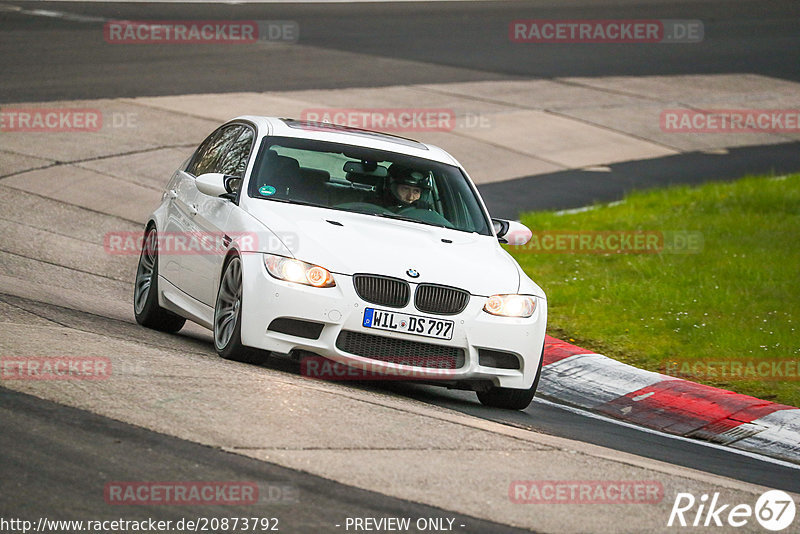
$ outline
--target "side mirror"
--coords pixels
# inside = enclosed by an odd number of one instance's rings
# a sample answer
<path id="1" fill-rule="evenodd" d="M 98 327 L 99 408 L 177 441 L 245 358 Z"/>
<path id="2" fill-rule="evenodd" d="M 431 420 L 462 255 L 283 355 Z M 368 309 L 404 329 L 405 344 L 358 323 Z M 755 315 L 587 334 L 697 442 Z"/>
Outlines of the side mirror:
<path id="1" fill-rule="evenodd" d="M 196 186 L 200 192 L 207 195 L 217 197 L 222 197 L 230 199 L 234 198 L 236 191 L 236 186 L 241 184 L 241 180 L 237 177 L 227 175 L 220 173 L 204 173 L 196 178 Z"/>
<path id="2" fill-rule="evenodd" d="M 492 219 L 493 226 L 499 242 L 511 245 L 524 245 L 531 239 L 532 235 L 531 230 L 521 223 L 516 221 L 510 221 L 502 219 Z"/>

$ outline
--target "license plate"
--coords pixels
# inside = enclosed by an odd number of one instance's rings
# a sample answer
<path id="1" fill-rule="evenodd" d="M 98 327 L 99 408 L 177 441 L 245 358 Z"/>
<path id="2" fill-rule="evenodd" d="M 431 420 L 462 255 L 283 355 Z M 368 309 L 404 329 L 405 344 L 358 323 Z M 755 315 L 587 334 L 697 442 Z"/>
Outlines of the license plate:
<path id="1" fill-rule="evenodd" d="M 452 339 L 454 325 L 453 321 L 413 315 L 370 308 L 365 308 L 362 326 L 368 328 L 377 329 L 448 340 Z"/>

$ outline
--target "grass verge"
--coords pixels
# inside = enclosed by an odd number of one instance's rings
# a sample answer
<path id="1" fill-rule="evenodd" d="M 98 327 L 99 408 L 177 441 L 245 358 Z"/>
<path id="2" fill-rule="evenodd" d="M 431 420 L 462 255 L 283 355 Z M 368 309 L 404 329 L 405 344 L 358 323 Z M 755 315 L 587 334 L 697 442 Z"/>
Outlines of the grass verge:
<path id="1" fill-rule="evenodd" d="M 548 333 L 639 367 L 794 406 L 800 406 L 800 174 L 781 177 L 750 177 L 729 183 L 710 183 L 697 187 L 678 187 L 630 193 L 622 202 L 596 206 L 584 211 L 526 213 L 520 220 L 535 232 L 529 245 L 506 247 L 529 275 L 543 287 L 549 299 Z"/>

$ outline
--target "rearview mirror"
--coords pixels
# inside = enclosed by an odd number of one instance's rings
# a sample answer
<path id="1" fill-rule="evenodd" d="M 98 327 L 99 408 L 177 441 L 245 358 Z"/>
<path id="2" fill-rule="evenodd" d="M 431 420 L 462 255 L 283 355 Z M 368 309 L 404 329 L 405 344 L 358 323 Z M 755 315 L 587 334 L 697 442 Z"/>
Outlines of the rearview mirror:
<path id="1" fill-rule="evenodd" d="M 196 178 L 196 185 L 199 191 L 207 195 L 217 197 L 222 197 L 231 199 L 235 193 L 235 185 L 242 182 L 238 177 L 226 175 L 221 173 L 204 173 Z"/>
<path id="2" fill-rule="evenodd" d="M 531 230 L 521 223 L 517 221 L 512 221 L 501 219 L 492 219 L 493 226 L 499 242 L 511 245 L 524 245 L 531 239 L 532 235 Z"/>
<path id="3" fill-rule="evenodd" d="M 375 162 L 359 161 L 346 161 L 342 169 L 347 175 L 347 179 L 353 182 L 370 185 L 374 185 L 380 182 L 389 175 L 388 170 Z"/>

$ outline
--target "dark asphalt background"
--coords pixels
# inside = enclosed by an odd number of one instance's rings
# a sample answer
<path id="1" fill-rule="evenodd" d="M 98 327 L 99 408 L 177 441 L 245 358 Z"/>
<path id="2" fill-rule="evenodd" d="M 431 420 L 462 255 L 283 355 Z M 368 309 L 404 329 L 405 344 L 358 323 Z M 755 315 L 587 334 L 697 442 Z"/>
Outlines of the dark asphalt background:
<path id="1" fill-rule="evenodd" d="M 356 87 L 540 77 L 752 73 L 798 81 L 800 77 L 800 12 L 796 0 L 681 1 L 653 0 L 645 2 L 598 0 L 563 1 L 317 4 L 186 4 L 30 2 L 6 1 L 4 5 L 65 12 L 108 19 L 227 20 L 295 20 L 300 27 L 299 47 L 268 45 L 110 45 L 104 42 L 101 22 L 80 22 L 1 11 L 0 100 L 6 102 L 202 93 Z M 698 19 L 704 22 L 704 42 L 689 44 L 551 44 L 546 46 L 514 43 L 508 39 L 508 24 L 515 19 Z M 363 54 L 356 63 L 351 56 L 333 56 L 329 51 L 344 51 Z M 388 68 L 378 60 L 387 58 L 403 60 Z"/>
<path id="2" fill-rule="evenodd" d="M 172 519 L 188 514 L 221 517 L 237 515 L 227 507 L 111 507 L 103 501 L 102 488 L 109 481 L 138 480 L 241 480 L 294 485 L 302 490 L 298 505 L 263 506 L 263 513 L 277 515 L 293 527 L 287 532 L 335 532 L 331 525 L 345 517 L 393 517 L 401 512 L 411 517 L 445 517 L 446 512 L 338 484 L 292 470 L 164 436 L 145 429 L 0 388 L 0 474 L 0 517 L 100 518 L 113 517 L 148 517 Z M 715 448 L 580 415 L 557 406 L 536 401 L 524 411 L 497 410 L 480 405 L 474 393 L 403 382 L 355 383 L 350 386 L 414 399 L 516 427 L 577 440 L 778 489 L 800 493 L 800 470 Z M 0 302 L 51 321 L 56 325 L 133 342 L 141 342 L 143 329 L 133 321 L 121 321 L 76 310 L 1 294 Z M 177 339 L 188 353 L 214 354 L 211 336 L 204 340 L 190 334 L 171 335 L 148 331 L 148 344 L 162 337 L 166 346 L 173 346 Z M 270 358 L 265 366 L 289 374 L 300 375 L 299 363 L 283 358 Z M 463 518 L 470 532 L 505 532 L 472 518 Z"/>
<path id="3" fill-rule="evenodd" d="M 0 418 L 3 430 L 0 436 L 0 519 L 18 518 L 37 522 L 40 517 L 55 520 L 169 520 L 176 524 L 180 519 L 195 520 L 199 518 L 278 518 L 279 532 L 345 532 L 346 517 L 401 517 L 420 518 L 454 518 L 455 531 L 476 534 L 490 532 L 513 533 L 526 531 L 358 489 L 300 472 L 163 435 L 0 387 Z M 127 481 L 208 481 L 253 483 L 259 487 L 260 500 L 257 504 L 238 506 L 113 505 L 107 502 L 104 495 L 105 484 Z"/>
<path id="4" fill-rule="evenodd" d="M 567 2 L 537 0 L 524 2 L 464 2 L 324 4 L 181 4 L 46 2 L 8 2 L 0 5 L 0 72 L 0 103 L 250 91 L 325 89 L 448 82 L 586 76 L 750 73 L 800 81 L 800 10 L 796 1 L 652 0 L 648 2 L 599 0 Z M 479 187 L 493 216 L 515 218 L 524 210 L 574 207 L 621 198 L 629 189 L 713 180 L 733 180 L 749 173 L 800 171 L 800 143 L 788 142 L 782 145 L 733 149 L 726 155 L 692 153 L 651 160 L 613 165 L 601 182 L 586 171 L 563 171 Z M 299 23 L 299 45 L 110 45 L 103 40 L 103 21 L 114 19 L 139 20 L 290 20 Z M 698 19 L 704 23 L 704 41 L 690 44 L 518 44 L 508 40 L 508 24 L 515 19 Z M 97 20 L 79 21 L 57 16 L 32 15 L 34 10 L 64 13 Z"/>
<path id="5" fill-rule="evenodd" d="M 0 104 L 42 101 L 184 94 L 383 86 L 404 84 L 583 76 L 752 73 L 800 81 L 800 11 L 796 0 L 704 1 L 700 0 L 472 2 L 373 4 L 153 4 L 14 2 L 0 3 Z M 283 480 L 301 489 L 301 504 L 264 507 L 262 515 L 279 516 L 290 532 L 321 532 L 346 516 L 451 516 L 455 514 L 339 485 L 319 478 L 182 441 L 0 388 L 0 517 L 119 518 L 120 510 L 103 502 L 102 485 L 109 480 Z M 514 217 L 520 210 L 576 207 L 600 200 L 615 200 L 632 188 L 736 178 L 748 173 L 800 171 L 800 142 L 734 149 L 726 155 L 692 154 L 612 165 L 601 186 L 584 171 L 570 171 L 481 186 L 481 191 L 494 215 Z M 408 384 L 358 385 L 419 399 L 504 423 L 576 439 L 776 488 L 800 491 L 796 470 L 591 419 L 538 403 L 519 413 L 482 408 L 471 394 Z M 107 45 L 103 40 L 102 21 L 79 21 L 21 13 L 8 6 L 29 10 L 49 10 L 105 19 L 223 19 L 294 20 L 300 25 L 300 45 L 173 45 L 167 46 Z M 704 42 L 688 45 L 520 45 L 508 41 L 508 22 L 526 18 L 575 19 L 701 19 L 706 29 Z M 5 296 L 3 300 L 89 331 L 108 333 L 110 319 Z M 184 515 L 231 516 L 231 511 L 168 508 L 136 509 L 124 509 L 125 518 L 147 516 L 171 519 Z M 508 527 L 462 518 L 476 532 L 512 532 Z M 136 340 L 136 325 L 114 324 L 113 334 Z M 278 361 L 269 364 L 293 373 L 290 363 Z"/>

